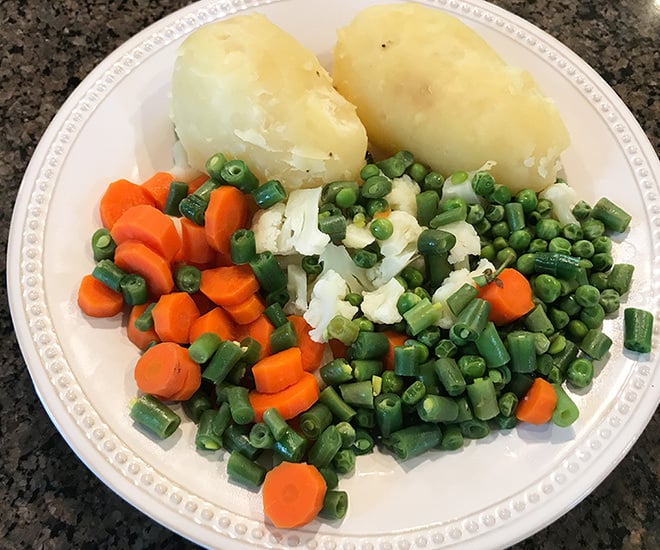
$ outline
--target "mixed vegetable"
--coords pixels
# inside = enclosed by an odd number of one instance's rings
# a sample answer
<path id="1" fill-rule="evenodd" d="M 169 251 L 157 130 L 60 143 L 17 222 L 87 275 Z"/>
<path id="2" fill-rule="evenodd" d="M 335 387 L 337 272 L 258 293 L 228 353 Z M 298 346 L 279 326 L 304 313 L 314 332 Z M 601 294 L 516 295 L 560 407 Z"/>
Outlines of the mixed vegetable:
<path id="1" fill-rule="evenodd" d="M 569 391 L 592 384 L 595 361 L 605 360 L 613 342 L 602 330 L 604 318 L 617 314 L 631 285 L 634 266 L 614 261 L 610 233 L 625 233 L 632 218 L 605 197 L 590 207 L 562 180 L 539 194 L 526 188 L 514 195 L 489 174 L 490 163 L 476 171 L 455 173 L 445 179 L 403 151 L 381 161 L 367 160 L 358 181 L 335 181 L 317 189 L 300 189 L 287 194 L 279 181 L 258 182 L 245 163 L 216 154 L 207 163 L 207 173 L 190 182 L 175 181 L 170 173 L 158 173 L 140 185 L 123 180 L 109 184 L 99 204 L 103 226 L 90 239 L 96 267 L 81 280 L 77 302 L 86 315 L 111 318 L 128 308 L 127 336 L 142 352 L 133 372 L 140 395 L 130 405 L 130 417 L 162 439 L 172 435 L 182 420 L 169 404 L 179 401 L 186 416 L 197 425 L 195 444 L 202 452 L 226 451 L 228 479 L 251 488 L 262 488 L 265 515 L 279 528 L 298 527 L 318 516 L 338 520 L 347 512 L 347 494 L 339 489 L 339 477 L 354 471 L 356 458 L 378 447 L 404 461 L 433 449 L 457 450 L 468 440 L 486 437 L 493 429 L 509 430 L 521 422 L 570 426 L 580 415 Z M 633 352 L 650 352 L 653 316 L 647 311 L 627 307 L 624 312 L 624 346 Z"/>

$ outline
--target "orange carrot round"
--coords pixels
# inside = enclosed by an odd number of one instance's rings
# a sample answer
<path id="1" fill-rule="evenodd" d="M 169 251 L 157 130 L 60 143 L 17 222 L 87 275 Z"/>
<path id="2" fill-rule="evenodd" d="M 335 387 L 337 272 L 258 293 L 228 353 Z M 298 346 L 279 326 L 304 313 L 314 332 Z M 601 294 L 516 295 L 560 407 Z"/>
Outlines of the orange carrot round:
<path id="1" fill-rule="evenodd" d="M 300 348 L 296 347 L 292 347 L 264 358 L 253 365 L 252 369 L 256 390 L 262 393 L 277 393 L 298 382 L 304 373 L 302 362 L 302 356 Z"/>
<path id="2" fill-rule="evenodd" d="M 208 298 L 218 305 L 225 306 L 235 306 L 241 304 L 259 290 L 259 283 L 251 268 L 247 265 L 232 265 L 202 270 L 201 272 L 200 291 L 205 294 Z"/>
<path id="3" fill-rule="evenodd" d="M 231 316 L 235 323 L 242 325 L 249 324 L 258 318 L 265 311 L 265 304 L 259 295 L 255 293 L 239 304 L 230 306 L 228 305 L 223 306 L 226 312 Z"/>
<path id="4" fill-rule="evenodd" d="M 201 387 L 201 367 L 196 363 L 191 360 L 192 364 L 187 363 L 187 372 L 180 390 L 170 396 L 170 400 L 177 401 L 186 401 Z"/>
<path id="5" fill-rule="evenodd" d="M 252 390 L 249 394 L 249 400 L 255 412 L 255 422 L 262 421 L 264 411 L 269 408 L 273 407 L 287 420 L 291 419 L 303 412 L 313 405 L 318 399 L 320 393 L 318 383 L 314 375 L 305 371 L 299 381 L 285 389 L 277 393 L 263 393 Z"/>
<path id="6" fill-rule="evenodd" d="M 166 172 L 157 172 L 142 183 L 141 186 L 149 195 L 159 210 L 164 210 L 170 186 L 170 185 L 174 180 L 173 174 Z"/>
<path id="7" fill-rule="evenodd" d="M 152 205 L 137 205 L 126 210 L 116 221 L 111 230 L 111 234 L 114 240 L 118 245 L 129 240 L 134 240 L 144 243 L 155 251 L 167 261 L 171 262 L 181 247 L 181 239 L 171 218 Z"/>
<path id="8" fill-rule="evenodd" d="M 521 421 L 531 423 L 537 425 L 547 423 L 551 418 L 557 402 L 557 395 L 553 385 L 542 378 L 536 378 L 531 386 L 516 408 L 515 415 Z"/>
<path id="9" fill-rule="evenodd" d="M 161 296 L 151 311 L 154 322 L 154 328 L 160 339 L 163 341 L 175 342 L 181 344 L 186 344 L 190 342 L 190 332 L 193 322 L 199 318 L 199 311 L 194 301 L 187 292 L 174 292 Z"/>
<path id="10" fill-rule="evenodd" d="M 225 311 L 219 307 L 215 308 L 197 318 L 191 325 L 189 338 L 190 342 L 194 342 L 200 335 L 208 332 L 216 334 L 223 340 L 234 340 L 236 337 L 236 330 L 233 321 Z"/>
<path id="11" fill-rule="evenodd" d="M 264 513 L 276 528 L 293 528 L 302 526 L 312 521 L 321 511 L 327 488 L 324 478 L 314 466 L 304 463 L 282 462 L 267 473 L 262 486 L 262 493 Z"/>
<path id="12" fill-rule="evenodd" d="M 146 280 L 148 289 L 152 295 L 157 296 L 169 293 L 174 287 L 174 280 L 168 262 L 156 252 L 146 245 L 138 241 L 126 241 L 117 246 L 114 259 L 116 264 L 122 269 L 129 273 L 136 273 L 142 276 Z"/>
<path id="13" fill-rule="evenodd" d="M 150 343 L 154 341 L 158 342 L 160 339 L 155 331 L 153 327 L 145 331 L 140 330 L 135 327 L 135 322 L 145 311 L 149 304 L 145 302 L 145 304 L 134 305 L 131 309 L 126 327 L 128 339 L 141 350 L 145 349 Z"/>
<path id="14" fill-rule="evenodd" d="M 224 255 L 229 256 L 230 248 L 230 237 L 237 230 L 245 227 L 248 221 L 249 211 L 248 202 L 245 196 L 238 188 L 228 185 L 223 185 L 212 191 L 204 217 L 204 224 L 207 240 L 210 246 Z"/>
<path id="15" fill-rule="evenodd" d="M 325 352 L 325 344 L 312 340 L 309 333 L 312 328 L 302 316 L 298 315 L 290 315 L 287 318 L 294 326 L 298 339 L 298 346 L 301 350 L 302 362 L 302 366 L 305 371 L 312 372 L 319 368 Z"/>
<path id="16" fill-rule="evenodd" d="M 88 316 L 98 318 L 113 317 L 122 311 L 124 302 L 123 294 L 113 290 L 98 280 L 90 274 L 86 274 L 82 279 L 78 289 L 77 302 L 81 310 Z"/>
<path id="17" fill-rule="evenodd" d="M 261 350 L 260 359 L 271 354 L 270 340 L 270 336 L 274 328 L 272 324 L 264 314 L 263 314 L 249 324 L 238 327 L 241 337 L 250 337 L 257 341 L 261 346 Z"/>
<path id="18" fill-rule="evenodd" d="M 99 209 L 102 223 L 105 228 L 111 229 L 117 219 L 127 210 L 135 205 L 148 204 L 153 206 L 154 202 L 151 197 L 141 186 L 124 179 L 120 179 L 110 183 L 106 189 L 101 199 Z"/>
<path id="19" fill-rule="evenodd" d="M 207 242 L 206 237 L 205 228 L 184 217 L 180 218 L 181 228 L 181 246 L 177 260 L 187 264 L 194 265 L 200 268 L 205 267 L 211 267 L 215 261 L 217 253 Z"/>
<path id="20" fill-rule="evenodd" d="M 531 286 L 525 276 L 517 270 L 512 268 L 505 268 L 499 275 L 496 280 L 479 289 L 478 296 L 491 304 L 489 319 L 499 326 L 508 324 L 523 316 L 534 308 Z"/>
<path id="21" fill-rule="evenodd" d="M 151 347 L 138 359 L 134 371 L 134 376 L 137 386 L 142 392 L 154 395 L 162 399 L 170 399 L 184 388 L 190 370 L 200 370 L 199 365 L 190 359 L 186 348 L 173 342 L 161 342 Z"/>

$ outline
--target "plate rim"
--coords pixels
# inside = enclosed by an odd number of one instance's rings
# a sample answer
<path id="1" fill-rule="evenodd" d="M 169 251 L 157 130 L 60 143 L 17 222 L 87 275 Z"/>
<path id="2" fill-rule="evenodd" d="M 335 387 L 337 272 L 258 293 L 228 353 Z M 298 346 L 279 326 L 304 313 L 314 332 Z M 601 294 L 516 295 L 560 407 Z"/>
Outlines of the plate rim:
<path id="1" fill-rule="evenodd" d="M 152 24 L 129 39 L 104 58 L 83 80 L 62 105 L 51 121 L 35 149 L 20 185 L 11 219 L 7 253 L 7 285 L 10 310 L 21 352 L 25 359 L 37 394 L 52 421 L 69 446 L 93 473 L 112 490 L 151 518 L 183 536 L 204 545 L 211 541 L 177 525 L 182 516 L 175 508 L 144 490 L 138 490 L 126 475 L 126 467 L 95 461 L 99 450 L 96 444 L 80 446 L 64 428 L 62 418 L 70 420 L 84 433 L 82 416 L 76 419 L 64 403 L 64 398 L 47 372 L 33 335 L 23 318 L 29 301 L 30 285 L 26 285 L 25 261 L 23 257 L 26 236 L 25 223 L 19 227 L 19 220 L 27 217 L 27 209 L 38 190 L 36 186 L 50 152 L 59 135 L 68 135 L 63 129 L 84 94 L 96 87 L 105 75 L 140 44 L 144 44 L 149 37 L 160 36 L 161 40 L 155 51 L 204 23 L 203 17 L 216 8 L 216 19 L 284 0 L 269 0 L 235 1 L 226 12 L 222 12 L 226 2 L 204 0 L 180 9 Z M 585 62 L 571 50 L 546 32 L 507 10 L 480 0 L 426 0 L 421 3 L 464 17 L 475 16 L 477 11 L 495 14 L 506 26 L 508 21 L 512 28 L 511 33 L 522 30 L 544 39 L 550 55 L 559 51 L 565 57 L 574 57 L 573 62 L 585 76 L 585 82 L 591 82 L 595 90 L 606 90 L 613 107 L 636 139 L 645 159 L 643 163 L 655 177 L 655 191 L 660 169 L 648 138 L 635 118 L 615 91 Z M 650 398 L 643 400 L 644 422 L 638 421 L 632 437 L 629 430 L 617 455 L 602 468 L 581 494 L 577 495 L 569 509 L 558 505 L 558 499 L 553 499 L 557 509 L 549 515 L 539 507 L 524 514 L 526 518 L 535 517 L 535 521 L 527 521 L 534 527 L 517 530 L 516 538 L 491 536 L 491 540 L 500 539 L 498 544 L 510 544 L 528 536 L 552 522 L 588 495 L 620 462 L 644 430 L 660 401 L 660 393 L 656 392 L 655 405 Z M 441 545 L 483 542 L 483 533 L 471 534 L 469 525 L 455 541 L 450 533 Z M 227 528 L 224 533 L 221 526 L 211 529 L 213 540 L 219 535 L 227 537 L 235 543 L 247 542 L 241 537 L 235 538 Z M 490 528 L 489 533 L 500 534 L 510 531 L 513 521 Z M 154 508 L 145 509 L 137 501 L 147 494 Z M 637 401 L 636 419 L 640 414 L 640 401 Z M 328 539 L 343 540 L 339 534 Z M 19 295 L 11 289 L 24 289 Z M 393 540 L 402 540 L 398 533 Z M 656 283 L 653 295 L 658 295 Z M 19 324 L 27 331 L 18 330 Z M 20 266 L 20 273 L 13 270 Z M 616 436 L 621 439 L 622 430 Z M 543 520 L 536 518 L 541 513 Z"/>

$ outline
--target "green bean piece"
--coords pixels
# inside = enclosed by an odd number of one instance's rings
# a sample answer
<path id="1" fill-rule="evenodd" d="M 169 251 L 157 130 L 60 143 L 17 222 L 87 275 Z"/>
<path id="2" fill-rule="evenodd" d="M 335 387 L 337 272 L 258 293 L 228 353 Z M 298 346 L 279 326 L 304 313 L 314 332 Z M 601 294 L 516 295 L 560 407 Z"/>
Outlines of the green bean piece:
<path id="1" fill-rule="evenodd" d="M 360 360 L 358 359 L 351 362 L 351 364 L 353 371 L 353 378 L 358 382 L 371 380 L 373 376 L 378 376 L 382 373 L 383 369 L 382 361 L 378 360 Z"/>
<path id="2" fill-rule="evenodd" d="M 633 307 L 629 307 L 624 309 L 624 348 L 628 350 L 640 353 L 649 353 L 651 350 L 653 330 L 653 315 L 648 311 Z"/>
<path id="3" fill-rule="evenodd" d="M 376 397 L 374 402 L 376 423 L 383 437 L 387 438 L 394 432 L 403 427 L 403 422 L 402 401 L 398 394 L 390 393 L 382 393 Z"/>
<path id="4" fill-rule="evenodd" d="M 250 266 L 260 284 L 261 288 L 266 292 L 271 292 L 287 286 L 287 278 L 286 274 L 273 255 L 270 251 L 265 251 L 255 255 L 249 263 Z"/>
<path id="5" fill-rule="evenodd" d="M 354 342 L 350 345 L 353 359 L 379 359 L 385 355 L 389 349 L 389 341 L 385 333 L 379 332 L 375 332 L 361 331 L 358 335 Z"/>
<path id="6" fill-rule="evenodd" d="M 436 326 L 430 326 L 420 332 L 417 336 L 417 340 L 429 348 L 435 348 L 441 339 L 441 335 L 440 328 Z"/>
<path id="7" fill-rule="evenodd" d="M 298 344 L 298 337 L 294 325 L 290 320 L 285 323 L 275 328 L 270 335 L 270 344 L 272 352 L 275 353 L 294 347 Z"/>
<path id="8" fill-rule="evenodd" d="M 471 381 L 472 380 L 483 377 L 486 371 L 486 361 L 482 356 L 466 354 L 458 358 L 457 365 L 464 381 L 467 380 Z M 441 381 L 442 377 L 440 377 Z"/>
<path id="9" fill-rule="evenodd" d="M 476 231 L 482 237 L 487 234 L 488 234 L 492 227 L 492 223 L 484 217 L 482 220 L 475 224 L 473 224 Z M 486 257 L 486 255 L 482 253 L 482 257 Z M 483 247 L 488 250 L 487 247 Z"/>
<path id="10" fill-rule="evenodd" d="M 309 275 L 316 275 L 320 274 L 323 270 L 323 263 L 319 261 L 319 255 L 312 255 L 308 256 L 304 256 L 301 261 L 301 266 L 304 271 Z"/>
<path id="11" fill-rule="evenodd" d="M 505 211 L 503 206 L 498 204 L 489 203 L 485 209 L 485 217 L 490 223 L 495 224 L 501 222 L 505 219 Z"/>
<path id="12" fill-rule="evenodd" d="M 569 364 L 565 373 L 566 380 L 575 388 L 584 388 L 591 384 L 592 380 L 593 380 L 594 370 L 593 364 L 591 360 L 586 358 L 576 358 Z"/>
<path id="13" fill-rule="evenodd" d="M 458 414 L 456 422 L 459 423 L 468 420 L 472 419 L 474 417 L 468 400 L 466 396 L 462 396 L 454 399 L 458 408 Z"/>
<path id="14" fill-rule="evenodd" d="M 205 170 L 209 175 L 213 179 L 219 182 L 223 181 L 222 180 L 221 172 L 227 161 L 225 156 L 223 153 L 219 152 L 209 157 L 205 164 Z"/>
<path id="15" fill-rule="evenodd" d="M 495 191 L 495 181 L 492 175 L 486 171 L 479 171 L 472 176 L 471 183 L 472 188 L 477 195 L 484 197 L 490 196 Z"/>
<path id="16" fill-rule="evenodd" d="M 381 175 L 378 175 L 367 178 L 360 189 L 360 193 L 362 197 L 369 199 L 383 198 L 391 192 L 392 188 L 392 180 L 388 177 Z"/>
<path id="17" fill-rule="evenodd" d="M 145 309 L 139 317 L 135 320 L 134 325 L 137 330 L 145 332 L 153 328 L 154 324 L 152 314 L 153 307 L 155 306 L 155 302 L 151 302 Z"/>
<path id="18" fill-rule="evenodd" d="M 456 422 L 458 415 L 458 405 L 452 398 L 433 394 L 426 394 L 416 405 L 416 410 L 419 417 L 423 422 L 440 423 L 447 423 Z"/>
<path id="19" fill-rule="evenodd" d="M 443 210 L 442 203 L 440 206 L 441 212 L 435 215 L 428 224 L 430 228 L 436 229 L 452 223 L 466 220 L 468 212 L 467 204 L 464 203 L 457 207 Z"/>
<path id="20" fill-rule="evenodd" d="M 434 367 L 439 380 L 449 396 L 456 396 L 460 395 L 465 391 L 466 383 L 463 373 L 457 362 L 452 358 L 438 358 L 434 363 Z"/>
<path id="21" fill-rule="evenodd" d="M 577 279 L 568 280 L 559 278 L 561 289 L 560 296 L 566 296 L 572 294 L 580 286 L 581 286 Z"/>
<path id="22" fill-rule="evenodd" d="M 331 424 L 324 429 L 313 444 L 308 453 L 307 460 L 308 463 L 318 468 L 329 466 L 337 452 L 342 448 L 342 439 L 335 425 Z"/>
<path id="23" fill-rule="evenodd" d="M 496 390 L 491 379 L 487 378 L 478 378 L 466 386 L 467 397 L 471 405 L 472 412 L 477 419 L 484 420 L 488 420 L 495 417 L 499 412 Z"/>
<path id="24" fill-rule="evenodd" d="M 539 303 L 524 317 L 524 322 L 525 326 L 529 331 L 543 334 L 544 335 L 549 336 L 555 332 L 555 329 L 544 308 Z"/>
<path id="25" fill-rule="evenodd" d="M 580 311 L 579 318 L 580 320 L 587 328 L 592 329 L 599 328 L 603 323 L 605 316 L 605 309 L 598 303 L 593 306 L 585 307 Z"/>
<path id="26" fill-rule="evenodd" d="M 459 426 L 463 436 L 469 439 L 481 439 L 487 437 L 490 433 L 490 429 L 487 422 L 474 417 L 473 419 L 460 422 Z"/>
<path id="27" fill-rule="evenodd" d="M 221 178 L 228 184 L 236 187 L 244 193 L 248 194 L 253 192 L 260 186 L 257 178 L 250 170 L 245 162 L 241 160 L 235 159 L 226 162 L 220 171 Z"/>
<path id="28" fill-rule="evenodd" d="M 467 204 L 467 214 L 466 221 L 472 225 L 478 224 L 485 220 L 485 210 L 482 205 L 478 204 Z"/>
<path id="29" fill-rule="evenodd" d="M 501 415 L 508 417 L 513 415 L 518 404 L 519 400 L 518 396 L 513 392 L 509 391 L 504 393 L 500 396 L 498 400 L 498 404 L 499 410 Z"/>
<path id="30" fill-rule="evenodd" d="M 473 284 L 465 283 L 447 298 L 447 304 L 451 312 L 456 316 L 474 299 L 478 296 L 478 290 Z"/>
<path id="31" fill-rule="evenodd" d="M 518 202 L 509 202 L 504 205 L 505 214 L 505 218 L 509 227 L 512 232 L 523 229 L 526 225 L 524 211 L 522 204 Z"/>
<path id="32" fill-rule="evenodd" d="M 265 308 L 264 314 L 275 328 L 279 327 L 289 322 L 285 313 L 282 306 L 278 303 L 273 303 Z"/>
<path id="33" fill-rule="evenodd" d="M 561 299 L 558 303 L 558 308 L 566 313 L 571 317 L 577 316 L 580 312 L 581 308 L 576 299 L 572 294 Z"/>
<path id="34" fill-rule="evenodd" d="M 534 379 L 534 375 L 523 373 L 512 373 L 511 381 L 507 385 L 507 392 L 513 393 L 520 400 L 527 392 L 533 383 Z M 547 355 L 543 355 L 549 362 L 550 366 L 552 363 L 552 358 Z M 539 361 L 537 357 L 537 363 L 544 360 Z M 502 412 L 501 406 L 500 411 Z"/>
<path id="35" fill-rule="evenodd" d="M 197 267 L 190 265 L 179 265 L 174 272 L 174 280 L 177 290 L 191 294 L 198 292 L 200 287 L 201 277 L 201 271 Z"/>
<path id="36" fill-rule="evenodd" d="M 351 448 L 352 451 L 358 456 L 370 453 L 373 449 L 375 444 L 374 438 L 366 431 L 362 429 L 357 429 L 355 441 Z"/>
<path id="37" fill-rule="evenodd" d="M 442 283 L 453 270 L 451 265 L 448 260 L 449 253 L 444 253 L 442 254 L 428 254 L 424 255 L 424 259 L 426 271 L 426 275 L 430 283 L 430 286 L 435 289 L 441 285 Z"/>
<path id="38" fill-rule="evenodd" d="M 265 478 L 267 471 L 264 467 L 246 457 L 238 451 L 232 451 L 227 461 L 227 473 L 229 480 L 249 488 L 257 488 L 261 486 Z"/>
<path id="39" fill-rule="evenodd" d="M 449 339 L 441 339 L 434 348 L 434 352 L 437 357 L 454 357 L 458 352 L 458 347 L 454 342 Z"/>
<path id="40" fill-rule="evenodd" d="M 268 292 L 265 297 L 265 302 L 267 306 L 274 303 L 279 303 L 283 307 L 289 302 L 290 296 L 287 287 L 283 287 L 272 291 Z"/>
<path id="41" fill-rule="evenodd" d="M 488 323 L 488 318 L 490 311 L 490 303 L 480 298 L 475 298 L 461 310 L 449 332 L 450 339 L 458 346 L 465 344 L 467 342 L 476 342 L 482 332 Z"/>
<path id="42" fill-rule="evenodd" d="M 390 393 L 394 393 L 399 395 L 403 392 L 404 386 L 404 379 L 400 376 L 396 374 L 393 370 L 386 370 L 381 374 L 382 382 L 382 387 L 381 392 L 384 394 Z"/>
<path id="43" fill-rule="evenodd" d="M 536 358 L 535 337 L 534 333 L 520 330 L 516 330 L 509 333 L 506 338 L 511 359 L 511 368 L 512 372 L 521 372 L 526 373 L 533 372 L 536 368 Z"/>
<path id="44" fill-rule="evenodd" d="M 339 388 L 343 401 L 351 406 L 373 409 L 374 403 L 373 387 L 370 379 L 358 382 L 348 382 L 340 385 Z"/>
<path id="45" fill-rule="evenodd" d="M 394 178 L 402 176 L 405 172 L 407 168 L 413 164 L 414 160 L 411 154 L 406 151 L 401 151 L 392 156 L 376 163 L 379 168 L 387 177 Z"/>
<path id="46" fill-rule="evenodd" d="M 254 409 L 253 409 L 248 397 L 249 389 L 242 386 L 230 386 L 227 390 L 227 397 L 230 408 L 231 416 L 235 423 L 243 425 L 253 422 L 255 415 Z"/>
<path id="47" fill-rule="evenodd" d="M 192 396 L 186 400 L 182 402 L 182 407 L 186 415 L 196 424 L 198 424 L 204 411 L 212 409 L 212 403 L 207 393 L 200 388 L 194 392 Z"/>
<path id="48" fill-rule="evenodd" d="M 98 262 L 102 260 L 113 260 L 115 251 L 117 246 L 108 229 L 104 228 L 100 228 L 94 232 L 91 238 L 91 245 L 94 261 Z"/>
<path id="49" fill-rule="evenodd" d="M 608 276 L 608 288 L 612 288 L 618 292 L 620 296 L 626 293 L 630 289 L 634 270 L 634 266 L 630 264 L 618 263 L 613 266 Z"/>
<path id="50" fill-rule="evenodd" d="M 463 435 L 459 427 L 454 424 L 452 424 L 445 427 L 440 445 L 443 450 L 450 451 L 461 449 L 464 445 L 464 440 Z"/>
<path id="51" fill-rule="evenodd" d="M 557 403 L 552 414 L 552 422 L 559 427 L 567 427 L 574 423 L 579 418 L 579 410 L 577 406 L 559 383 L 553 384 L 557 397 Z"/>
<path id="52" fill-rule="evenodd" d="M 553 366 L 557 367 L 562 374 L 565 372 L 568 366 L 576 357 L 580 348 L 573 342 L 566 339 L 564 348 L 559 352 L 552 356 Z"/>
<path id="53" fill-rule="evenodd" d="M 348 507 L 348 495 L 345 491 L 331 490 L 327 490 L 323 500 L 323 504 L 321 509 L 319 512 L 319 516 L 328 520 L 339 520 L 345 517 Z"/>
<path id="54" fill-rule="evenodd" d="M 223 435 L 231 421 L 231 417 L 228 403 L 223 403 L 218 410 L 209 408 L 202 412 L 199 418 L 195 439 L 195 444 L 198 449 L 204 450 L 215 451 L 221 448 L 223 443 Z"/>
<path id="55" fill-rule="evenodd" d="M 179 211 L 182 216 L 190 220 L 197 225 L 203 226 L 205 213 L 209 202 L 207 190 L 212 190 L 218 187 L 218 184 L 212 180 L 207 180 L 198 190 L 181 200 L 179 204 Z"/>
<path id="56" fill-rule="evenodd" d="M 555 277 L 567 280 L 574 280 L 578 275 L 580 258 L 555 252 L 537 252 L 535 258 L 535 263 L 534 265 L 536 273 L 551 275 Z"/>
<path id="57" fill-rule="evenodd" d="M 168 192 L 166 196 L 163 212 L 170 216 L 177 217 L 181 216 L 179 208 L 182 200 L 185 199 L 188 194 L 189 187 L 187 183 L 176 181 L 172 181 L 169 186 Z"/>
<path id="58" fill-rule="evenodd" d="M 419 365 L 418 356 L 414 345 L 403 345 L 393 347 L 394 368 L 393 371 L 396 375 L 403 376 L 416 376 L 419 371 Z"/>
<path id="59" fill-rule="evenodd" d="M 518 424 L 518 420 L 515 415 L 507 417 L 501 414 L 496 416 L 493 420 L 498 429 L 503 430 L 509 430 L 513 428 Z"/>
<path id="60" fill-rule="evenodd" d="M 202 373 L 202 378 L 216 384 L 223 382 L 231 370 L 242 358 L 243 352 L 239 345 L 231 341 L 225 340 L 219 343 L 218 347 L 205 368 Z"/>
<path id="61" fill-rule="evenodd" d="M 353 450 L 349 448 L 342 448 L 336 453 L 331 462 L 331 466 L 337 473 L 345 475 L 350 474 L 355 470 L 356 460 L 356 456 Z"/>
<path id="62" fill-rule="evenodd" d="M 406 460 L 418 456 L 440 444 L 442 439 L 442 432 L 439 426 L 433 423 L 422 423 L 403 428 L 392 433 L 385 443 L 386 447 L 391 451 L 401 460 Z"/>
<path id="63" fill-rule="evenodd" d="M 121 280 L 128 274 L 113 262 L 115 261 L 107 259 L 103 259 L 97 262 L 92 272 L 92 276 L 116 292 L 122 292 L 121 287 Z"/>
<path id="64" fill-rule="evenodd" d="M 352 321 L 341 315 L 337 315 L 331 319 L 327 326 L 328 339 L 335 339 L 340 341 L 346 345 L 350 345 L 354 343 L 360 334 L 360 329 L 358 325 L 352 322 Z"/>
<path id="65" fill-rule="evenodd" d="M 333 419 L 332 412 L 324 403 L 317 402 L 309 409 L 300 415 L 299 422 L 300 430 L 305 437 L 311 440 L 317 439 L 323 430 L 324 430 L 331 424 Z"/>
<path id="66" fill-rule="evenodd" d="M 419 225 L 428 227 L 432 219 L 434 218 L 438 211 L 440 198 L 437 192 L 433 190 L 426 190 L 416 195 L 417 217 Z"/>
<path id="67" fill-rule="evenodd" d="M 418 237 L 417 242 L 417 248 L 420 253 L 424 255 L 441 255 L 451 250 L 456 243 L 456 239 L 455 235 L 446 231 L 439 229 L 435 229 L 429 228 L 422 231 Z"/>
<path id="68" fill-rule="evenodd" d="M 120 282 L 120 288 L 123 296 L 124 302 L 128 305 L 132 306 L 146 303 L 149 297 L 146 281 L 143 277 L 137 274 L 131 273 L 123 277 Z"/>
<path id="69" fill-rule="evenodd" d="M 560 330 L 567 326 L 570 321 L 570 317 L 566 312 L 561 310 L 553 307 L 548 309 L 547 315 L 556 330 Z"/>
<path id="70" fill-rule="evenodd" d="M 578 343 L 584 338 L 589 329 L 585 323 L 579 319 L 572 319 L 569 323 L 566 328 L 566 335 L 572 340 Z"/>
<path id="71" fill-rule="evenodd" d="M 151 433 L 161 439 L 165 439 L 172 435 L 178 427 L 181 421 L 180 417 L 170 408 L 157 398 L 149 394 L 145 394 L 137 399 L 132 399 L 130 403 L 130 410 L 129 415 L 136 423 L 145 428 Z"/>
<path id="72" fill-rule="evenodd" d="M 286 434 L 286 432 L 289 428 L 287 421 L 283 418 L 277 409 L 272 407 L 265 410 L 262 416 L 262 421 L 266 424 L 276 441 L 281 440 Z"/>
<path id="73" fill-rule="evenodd" d="M 604 197 L 599 199 L 593 207 L 591 213 L 591 217 L 602 222 L 608 230 L 614 231 L 620 233 L 626 231 L 632 219 L 630 215 L 619 206 L 608 199 Z"/>
<path id="74" fill-rule="evenodd" d="M 321 195 L 321 201 L 323 204 L 330 203 L 334 203 L 341 207 L 348 207 L 353 205 L 357 199 L 358 195 L 360 191 L 360 187 L 356 181 L 346 180 L 341 180 L 328 183 L 323 187 Z M 344 206 L 337 204 L 338 202 L 342 202 L 353 197 L 353 200 Z"/>
<path id="75" fill-rule="evenodd" d="M 346 235 L 346 229 L 347 223 L 346 219 L 342 213 L 338 212 L 324 217 L 319 216 L 318 224 L 318 228 L 320 231 L 329 235 L 333 242 L 338 242 L 344 239 Z"/>
<path id="76" fill-rule="evenodd" d="M 356 415 L 354 419 L 355 424 L 360 428 L 372 430 L 376 425 L 376 419 L 375 410 L 366 408 L 356 408 Z"/>
<path id="77" fill-rule="evenodd" d="M 319 368 L 319 373 L 323 381 L 330 386 L 335 386 L 345 382 L 347 382 L 353 378 L 353 370 L 351 365 L 343 358 L 335 358 Z"/>
<path id="78" fill-rule="evenodd" d="M 349 422 L 345 421 L 341 421 L 336 424 L 337 430 L 342 440 L 342 448 L 351 448 L 356 440 L 356 430 Z"/>
<path id="79" fill-rule="evenodd" d="M 340 421 L 349 421 L 358 413 L 352 406 L 345 402 L 337 392 L 333 386 L 328 386 L 320 392 L 318 400 L 329 408 L 332 412 L 335 418 L 336 418 Z"/>
<path id="80" fill-rule="evenodd" d="M 199 364 L 205 363 L 209 361 L 218 348 L 221 342 L 221 339 L 216 333 L 206 332 L 197 337 L 190 345 L 188 348 L 188 354 L 192 360 Z"/>
<path id="81" fill-rule="evenodd" d="M 281 438 L 277 439 L 273 447 L 274 452 L 286 461 L 298 463 L 302 461 L 307 451 L 307 440 L 301 435 L 290 427 L 287 428 Z"/>
<path id="82" fill-rule="evenodd" d="M 252 425 L 248 436 L 250 443 L 255 447 L 261 449 L 269 449 L 273 447 L 275 443 L 275 439 L 267 425 L 262 422 L 257 422 Z"/>
<path id="83" fill-rule="evenodd" d="M 238 265 L 247 264 L 253 259 L 256 254 L 256 245 L 254 232 L 249 229 L 238 229 L 230 236 L 230 255 L 232 263 Z"/>
<path id="84" fill-rule="evenodd" d="M 499 367 L 509 362 L 511 358 L 509 352 L 504 344 L 498 331 L 493 322 L 487 321 L 486 325 L 475 342 L 479 355 L 485 359 L 488 368 L 494 368 Z"/>
<path id="85" fill-rule="evenodd" d="M 339 481 L 338 474 L 331 465 L 330 467 L 318 468 L 319 474 L 320 472 L 326 484 L 327 491 L 331 491 L 338 487 Z"/>
<path id="86" fill-rule="evenodd" d="M 404 391 L 401 397 L 402 402 L 406 405 L 410 406 L 415 405 L 422 399 L 423 399 L 427 392 L 426 387 L 422 381 L 416 380 L 409 385 Z"/>

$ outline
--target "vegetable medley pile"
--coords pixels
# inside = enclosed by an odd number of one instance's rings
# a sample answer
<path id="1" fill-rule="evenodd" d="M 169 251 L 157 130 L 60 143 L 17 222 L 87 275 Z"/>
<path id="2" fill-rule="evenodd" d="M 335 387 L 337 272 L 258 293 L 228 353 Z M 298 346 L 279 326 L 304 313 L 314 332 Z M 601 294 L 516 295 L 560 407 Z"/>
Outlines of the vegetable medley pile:
<path id="1" fill-rule="evenodd" d="M 570 390 L 591 385 L 595 362 L 606 358 L 613 342 L 602 330 L 603 319 L 617 314 L 632 280 L 634 266 L 615 262 L 609 234 L 626 232 L 631 216 L 604 197 L 590 207 L 562 180 L 539 194 L 527 188 L 513 195 L 489 174 L 490 163 L 475 172 L 457 172 L 445 179 L 403 151 L 378 162 L 368 159 L 357 181 L 335 181 L 317 189 L 299 189 L 287 194 L 280 181 L 259 182 L 244 162 L 215 155 L 207 162 L 205 175 L 184 183 L 161 171 L 140 185 L 123 179 L 109 184 L 99 204 L 103 227 L 91 237 L 95 268 L 81 280 L 77 302 L 84 313 L 95 318 L 128 314 L 127 336 L 142 352 L 133 370 L 139 395 L 130 405 L 130 417 L 161 439 L 172 435 L 182 421 L 171 402 L 180 402 L 187 417 L 197 425 L 195 444 L 202 452 L 226 451 L 229 480 L 262 490 L 265 513 L 276 527 L 299 527 L 318 516 L 338 520 L 347 512 L 347 494 L 338 488 L 339 478 L 354 471 L 356 458 L 378 447 L 404 461 L 430 450 L 456 450 L 496 429 L 510 430 L 520 422 L 569 426 L 579 417 Z M 624 347 L 637 352 L 649 352 L 653 317 L 646 311 L 627 307 L 624 322 Z"/>

